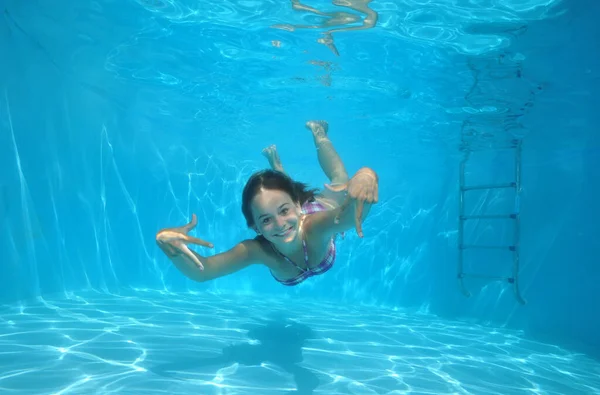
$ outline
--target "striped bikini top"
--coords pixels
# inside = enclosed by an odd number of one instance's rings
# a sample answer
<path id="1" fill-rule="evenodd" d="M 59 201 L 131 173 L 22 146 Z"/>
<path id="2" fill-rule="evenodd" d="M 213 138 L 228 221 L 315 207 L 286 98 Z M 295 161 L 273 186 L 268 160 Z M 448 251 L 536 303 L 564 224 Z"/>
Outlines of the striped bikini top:
<path id="1" fill-rule="evenodd" d="M 277 278 L 271 273 L 275 280 L 286 286 L 294 286 L 313 276 L 322 274 L 328 271 L 334 264 L 336 256 L 336 248 L 333 236 L 330 240 L 328 249 L 325 258 L 316 266 L 311 268 L 308 264 L 308 252 L 306 242 L 303 237 L 302 242 L 304 256 L 305 268 L 301 267 L 280 252 L 271 244 L 271 246 L 276 253 L 284 258 L 288 262 L 298 269 L 301 272 L 297 276 L 286 280 L 281 280 Z M 325 211 L 328 210 L 319 202 L 314 200 L 309 202 L 305 202 L 302 207 L 302 211 L 306 214 L 310 214 L 321 211 Z"/>

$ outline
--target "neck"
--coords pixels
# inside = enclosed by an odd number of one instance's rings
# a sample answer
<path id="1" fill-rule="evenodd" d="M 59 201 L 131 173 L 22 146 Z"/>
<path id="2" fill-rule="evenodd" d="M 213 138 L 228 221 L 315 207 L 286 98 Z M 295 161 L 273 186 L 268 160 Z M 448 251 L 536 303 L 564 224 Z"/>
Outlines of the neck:
<path id="1" fill-rule="evenodd" d="M 278 245 L 271 243 L 272 245 L 277 251 L 286 256 L 293 255 L 299 251 L 302 247 L 302 237 L 299 233 L 295 240 L 289 243 L 283 243 Z"/>

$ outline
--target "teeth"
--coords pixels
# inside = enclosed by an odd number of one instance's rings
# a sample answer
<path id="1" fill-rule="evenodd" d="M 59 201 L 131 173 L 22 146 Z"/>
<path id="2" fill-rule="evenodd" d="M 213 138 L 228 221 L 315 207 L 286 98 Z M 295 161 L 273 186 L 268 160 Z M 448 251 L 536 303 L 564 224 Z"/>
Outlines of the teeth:
<path id="1" fill-rule="evenodd" d="M 282 236 L 286 234 L 284 233 L 286 233 L 292 228 L 289 228 L 284 231 L 278 234 L 276 235 L 278 236 Z"/>

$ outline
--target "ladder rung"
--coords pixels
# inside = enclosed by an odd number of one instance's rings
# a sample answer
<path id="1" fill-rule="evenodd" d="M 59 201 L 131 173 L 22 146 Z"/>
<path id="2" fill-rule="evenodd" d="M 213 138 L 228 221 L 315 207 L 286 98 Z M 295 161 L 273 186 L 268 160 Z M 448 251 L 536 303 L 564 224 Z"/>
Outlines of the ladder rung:
<path id="1" fill-rule="evenodd" d="M 463 192 L 464 191 L 473 190 L 492 189 L 511 188 L 516 187 L 516 182 L 509 182 L 511 183 L 499 184 L 478 185 L 474 186 L 464 186 L 461 188 Z"/>
<path id="2" fill-rule="evenodd" d="M 506 281 L 510 283 L 514 283 L 514 278 L 510 277 L 506 277 L 494 276 L 480 274 L 468 273 L 459 273 L 457 278 L 475 278 L 491 280 L 499 280 Z"/>
<path id="3" fill-rule="evenodd" d="M 514 149 L 518 147 L 521 141 L 520 139 L 511 139 L 508 145 L 500 146 L 494 145 L 496 146 L 471 146 L 468 141 L 463 141 L 459 147 L 459 151 L 464 152 L 464 151 L 473 152 L 490 151 L 507 150 Z"/>
<path id="4" fill-rule="evenodd" d="M 459 249 L 500 249 L 514 251 L 517 249 L 514 245 L 508 246 L 495 246 L 475 245 L 459 245 Z"/>
<path id="5" fill-rule="evenodd" d="M 494 215 L 478 215 L 460 216 L 461 221 L 462 220 L 481 219 L 516 219 L 517 215 L 517 214 L 512 213 L 514 214 Z"/>

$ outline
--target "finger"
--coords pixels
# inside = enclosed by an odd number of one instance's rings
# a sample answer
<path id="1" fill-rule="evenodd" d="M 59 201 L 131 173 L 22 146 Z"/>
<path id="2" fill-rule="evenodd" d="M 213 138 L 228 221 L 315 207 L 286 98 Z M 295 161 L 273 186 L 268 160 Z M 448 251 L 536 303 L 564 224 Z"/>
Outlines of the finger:
<path id="1" fill-rule="evenodd" d="M 377 203 L 378 199 L 378 183 L 379 182 L 375 181 L 371 189 L 371 199 L 372 203 Z"/>
<path id="2" fill-rule="evenodd" d="M 372 204 L 374 201 L 374 188 L 371 184 L 371 186 L 365 186 L 365 188 L 363 190 L 363 199 L 362 199 L 365 203 Z"/>
<path id="3" fill-rule="evenodd" d="M 328 184 L 324 184 L 324 186 L 328 189 L 333 192 L 339 192 L 343 191 L 347 189 L 347 184 L 332 185 Z"/>
<path id="4" fill-rule="evenodd" d="M 375 197 L 375 188 L 373 187 L 374 188 L 369 188 L 367 196 L 368 201 L 371 205 L 372 202 L 373 204 L 375 200 L 374 195 Z"/>
<path id="5" fill-rule="evenodd" d="M 191 259 L 200 270 L 204 270 L 204 266 L 203 265 L 196 255 L 185 245 L 181 245 L 181 249 L 182 253 L 186 255 L 189 259 Z"/>
<path id="6" fill-rule="evenodd" d="M 372 193 L 371 194 L 372 190 L 370 188 L 366 187 L 363 191 L 363 195 L 364 197 L 363 202 L 368 203 L 372 203 L 371 197 Z"/>
<path id="7" fill-rule="evenodd" d="M 194 214 L 192 214 L 192 218 L 191 218 L 190 222 L 183 227 L 187 233 L 188 232 L 191 231 L 197 224 L 197 216 Z"/>
<path id="8" fill-rule="evenodd" d="M 357 232 L 359 237 L 362 238 L 363 236 L 362 227 L 361 223 L 363 210 L 363 201 L 361 200 L 357 200 L 356 202 L 355 221 Z"/>
<path id="9" fill-rule="evenodd" d="M 367 201 L 368 203 L 368 193 L 369 191 L 367 187 L 363 187 L 360 191 L 358 195 L 360 197 L 357 199 L 363 202 Z"/>
<path id="10" fill-rule="evenodd" d="M 186 242 L 210 248 L 212 248 L 215 246 L 211 243 L 198 238 L 192 236 L 186 235 L 185 240 Z"/>
<path id="11" fill-rule="evenodd" d="M 358 200 L 364 200 L 364 188 L 359 186 L 355 186 L 349 194 L 353 199 Z"/>

